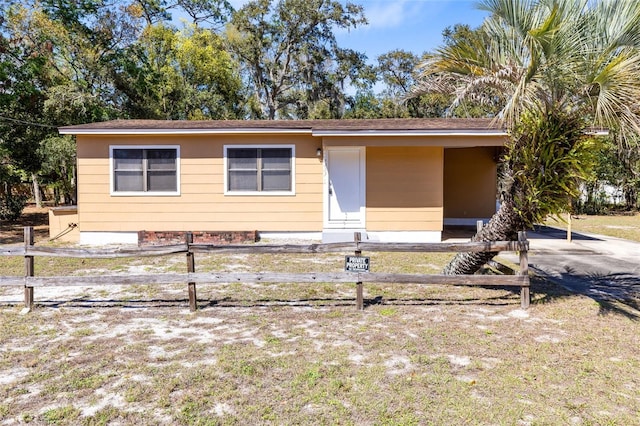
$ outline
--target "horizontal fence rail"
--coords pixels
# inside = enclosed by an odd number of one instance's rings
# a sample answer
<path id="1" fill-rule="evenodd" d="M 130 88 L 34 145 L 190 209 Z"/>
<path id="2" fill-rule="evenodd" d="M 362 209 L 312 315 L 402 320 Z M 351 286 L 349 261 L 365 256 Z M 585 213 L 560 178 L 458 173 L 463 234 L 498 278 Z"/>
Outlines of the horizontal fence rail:
<path id="1" fill-rule="evenodd" d="M 34 287 L 100 286 L 113 285 L 166 285 L 186 282 L 188 286 L 190 310 L 195 311 L 197 307 L 196 284 L 235 283 L 356 283 L 356 307 L 363 310 L 363 282 L 405 284 L 443 284 L 452 285 L 521 287 L 521 307 L 528 308 L 530 301 L 528 266 L 529 243 L 522 232 L 516 241 L 445 243 L 383 243 L 361 242 L 359 233 L 354 234 L 354 242 L 342 243 L 294 244 L 275 245 L 267 244 L 223 245 L 193 244 L 191 234 L 186 232 L 184 244 L 139 248 L 118 248 L 98 249 L 35 247 L 33 243 L 33 230 L 28 226 L 25 230 L 25 246 L 0 246 L 0 256 L 23 256 L 25 260 L 25 277 L 0 276 L 0 286 L 24 286 L 26 308 L 33 308 Z M 364 252 L 421 252 L 426 253 L 449 252 L 485 252 L 517 251 L 520 255 L 520 268 L 516 275 L 464 275 L 410 274 L 367 272 L 317 272 L 295 273 L 273 272 L 218 272 L 196 273 L 194 253 L 277 254 L 353 253 L 359 256 Z M 121 274 L 93 276 L 70 276 L 34 277 L 34 257 L 100 259 L 166 256 L 186 253 L 187 273 Z"/>
<path id="2" fill-rule="evenodd" d="M 461 252 L 484 252 L 521 251 L 529 249 L 529 241 L 497 241 L 492 242 L 434 243 L 379 243 L 363 242 L 358 244 L 352 243 L 331 243 L 300 245 L 271 245 L 267 244 L 241 245 L 182 244 L 143 248 L 124 249 L 120 248 L 106 249 L 93 249 L 71 248 L 0 246 L 0 256 L 30 256 L 53 257 L 99 259 L 111 258 L 150 257 L 179 254 L 191 252 L 196 253 L 226 253 L 249 254 L 298 254 L 337 253 L 353 251 L 382 252 L 422 252 L 426 253 Z"/>
<path id="3" fill-rule="evenodd" d="M 0 286 L 11 286 L 22 285 L 36 287 L 90 286 L 95 285 L 129 285 L 138 284 L 159 285 L 193 281 L 200 283 L 282 283 L 288 282 L 303 283 L 349 283 L 363 281 L 374 283 L 423 284 L 446 284 L 475 286 L 490 285 L 493 278 L 485 275 L 450 275 L 430 274 L 426 275 L 414 274 L 380 273 L 325 272 L 317 273 L 224 273 L 178 273 L 122 275 L 82 276 L 48 277 L 0 277 Z M 518 275 L 499 276 L 499 283 L 503 285 L 518 286 L 525 284 L 527 277 Z"/>

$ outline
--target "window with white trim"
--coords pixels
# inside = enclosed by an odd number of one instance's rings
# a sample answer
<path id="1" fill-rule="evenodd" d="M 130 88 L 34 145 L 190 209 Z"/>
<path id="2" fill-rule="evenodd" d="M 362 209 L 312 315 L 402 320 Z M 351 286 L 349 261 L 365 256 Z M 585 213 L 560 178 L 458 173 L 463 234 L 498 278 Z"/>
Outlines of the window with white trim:
<path id="1" fill-rule="evenodd" d="M 111 187 L 113 195 L 128 195 L 132 194 L 153 195 L 177 195 L 179 186 L 179 147 L 175 146 L 111 146 L 110 151 L 112 172 L 111 181 Z"/>
<path id="2" fill-rule="evenodd" d="M 294 190 L 294 145 L 260 146 L 230 146 L 224 146 L 225 164 L 225 193 L 234 194 L 253 194 L 257 193 L 277 195 L 282 194 L 292 194 Z"/>

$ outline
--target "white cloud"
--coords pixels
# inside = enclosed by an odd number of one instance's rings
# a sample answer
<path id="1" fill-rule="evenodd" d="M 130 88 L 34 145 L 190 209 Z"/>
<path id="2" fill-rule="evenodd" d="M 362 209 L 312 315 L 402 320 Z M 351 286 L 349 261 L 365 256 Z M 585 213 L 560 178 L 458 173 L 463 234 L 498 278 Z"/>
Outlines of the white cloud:
<path id="1" fill-rule="evenodd" d="M 355 3 L 364 6 L 366 16 L 369 22 L 369 28 L 373 29 L 388 28 L 396 28 L 401 27 L 407 24 L 415 24 L 416 20 L 425 19 L 425 17 L 437 18 L 445 11 L 451 9 L 452 5 L 463 5 L 470 8 L 474 0 L 350 0 Z"/>
<path id="2" fill-rule="evenodd" d="M 380 28 L 391 28 L 400 26 L 409 19 L 415 18 L 424 7 L 425 0 L 347 0 L 352 2 L 363 6 L 365 10 L 365 15 L 370 24 L 366 27 L 373 29 Z M 246 4 L 250 0 L 229 0 L 229 3 L 237 10 Z M 435 0 L 438 2 L 445 2 L 450 0 Z M 341 0 L 343 4 L 346 0 Z M 426 0 L 430 4 L 430 0 Z"/>
<path id="3" fill-rule="evenodd" d="M 417 19 L 424 18 L 425 14 L 428 16 L 438 16 L 441 11 L 458 2 L 466 4 L 471 3 L 473 0 L 340 0 L 343 4 L 349 1 L 364 7 L 364 13 L 369 23 L 367 26 L 360 26 L 359 30 L 370 30 L 396 28 L 401 27 L 408 23 L 412 23 Z M 236 9 L 240 8 L 250 1 L 248 0 L 229 0 L 229 3 Z M 343 30 L 337 30 L 338 34 Z"/>
<path id="4" fill-rule="evenodd" d="M 373 29 L 380 28 L 390 28 L 399 26 L 408 19 L 415 16 L 423 6 L 421 2 L 402 0 L 391 1 L 391 0 L 385 1 L 371 1 L 363 2 L 365 9 L 365 15 L 369 22 L 369 28 Z"/>

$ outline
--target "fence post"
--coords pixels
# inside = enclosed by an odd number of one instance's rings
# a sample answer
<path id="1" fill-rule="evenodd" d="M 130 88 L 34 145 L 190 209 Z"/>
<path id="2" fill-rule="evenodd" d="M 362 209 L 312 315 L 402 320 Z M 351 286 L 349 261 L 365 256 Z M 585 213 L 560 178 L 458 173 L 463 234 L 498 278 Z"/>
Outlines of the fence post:
<path id="1" fill-rule="evenodd" d="M 356 284 L 356 306 L 357 310 L 364 310 L 363 284 L 360 280 L 360 273 L 358 273 L 358 277 L 359 281 Z M 359 247 L 359 243 L 361 240 L 361 232 L 354 232 L 354 241 L 356 244 L 355 256 L 361 256 L 362 252 Z"/>
<path id="2" fill-rule="evenodd" d="M 186 258 L 187 262 L 187 273 L 195 273 L 195 262 L 194 253 L 190 251 L 190 246 L 193 242 L 193 235 L 191 232 L 187 232 L 185 236 L 187 248 Z M 196 282 L 188 282 L 189 307 L 192 312 L 197 311 L 197 303 Z"/>
<path id="3" fill-rule="evenodd" d="M 27 255 L 28 249 L 33 246 L 34 242 L 33 227 L 29 226 L 24 228 L 25 259 L 25 277 L 34 277 L 34 256 Z M 34 299 L 34 289 L 32 286 L 28 286 L 25 282 L 24 293 L 24 300 L 25 308 L 30 311 L 33 307 Z"/>
<path id="4" fill-rule="evenodd" d="M 527 281 L 526 286 L 521 286 L 521 307 L 526 310 L 530 304 L 530 291 L 528 273 L 528 252 L 526 248 L 520 248 L 519 254 L 520 266 L 519 275 L 527 277 L 526 280 Z M 525 243 L 527 242 L 526 231 L 518 231 L 518 241 Z"/>

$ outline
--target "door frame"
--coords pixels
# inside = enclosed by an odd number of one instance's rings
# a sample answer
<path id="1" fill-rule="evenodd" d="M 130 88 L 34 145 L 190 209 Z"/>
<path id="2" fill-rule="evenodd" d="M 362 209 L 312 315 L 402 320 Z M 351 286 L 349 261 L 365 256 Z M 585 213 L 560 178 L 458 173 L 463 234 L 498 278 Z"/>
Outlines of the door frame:
<path id="1" fill-rule="evenodd" d="M 366 147 L 362 146 L 324 146 L 323 165 L 323 225 L 325 229 L 358 229 L 364 230 L 366 226 Z M 359 196 L 360 212 L 360 221 L 357 223 L 349 224 L 349 226 L 343 222 L 333 221 L 329 221 L 329 211 L 330 205 L 329 196 L 329 186 L 330 180 L 329 171 L 330 151 L 336 152 L 341 151 L 358 151 L 359 165 L 359 172 L 358 174 L 360 198 Z"/>

